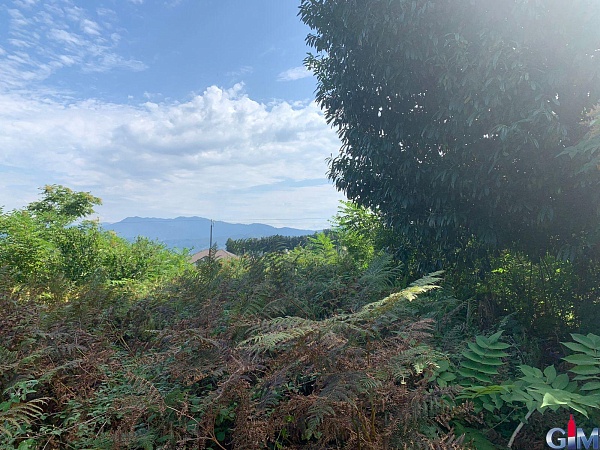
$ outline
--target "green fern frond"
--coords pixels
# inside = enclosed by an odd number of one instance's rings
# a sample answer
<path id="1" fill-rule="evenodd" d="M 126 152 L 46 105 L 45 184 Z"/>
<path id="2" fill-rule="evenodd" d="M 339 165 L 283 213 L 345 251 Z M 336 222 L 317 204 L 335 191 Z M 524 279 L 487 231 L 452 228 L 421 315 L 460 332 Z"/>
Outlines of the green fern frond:
<path id="1" fill-rule="evenodd" d="M 266 351 L 275 350 L 278 346 L 291 341 L 308 335 L 316 331 L 317 327 L 307 325 L 291 328 L 285 330 L 262 334 L 255 336 L 240 343 L 240 347 L 244 347 L 256 351 Z"/>
<path id="2" fill-rule="evenodd" d="M 362 274 L 358 281 L 359 284 L 374 290 L 381 290 L 392 287 L 395 279 L 400 272 L 400 268 L 396 265 L 394 263 L 392 256 L 388 254 L 384 254 L 374 258 Z"/>
<path id="3" fill-rule="evenodd" d="M 267 321 L 263 321 L 258 325 L 252 328 L 252 332 L 260 333 L 241 342 L 238 347 L 247 348 L 256 351 L 267 351 L 275 349 L 279 345 L 307 335 L 320 328 L 320 322 L 298 317 L 279 317 Z"/>
<path id="4" fill-rule="evenodd" d="M 7 410 L 3 411 L 1 407 L 4 405 L 8 405 L 9 402 L 0 403 L 0 433 L 12 437 L 15 429 L 19 429 L 25 425 L 29 425 L 34 421 L 40 418 L 44 414 L 43 407 L 41 407 L 47 403 L 48 398 L 38 398 L 25 403 L 13 403 Z"/>
<path id="5" fill-rule="evenodd" d="M 439 283 L 441 272 L 436 272 L 410 286 L 379 301 L 368 304 L 355 313 L 351 314 L 338 314 L 323 320 L 312 320 L 299 317 L 280 317 L 265 321 L 252 328 L 251 332 L 256 334 L 240 343 L 239 347 L 246 348 L 253 351 L 271 351 L 294 340 L 302 338 L 314 333 L 321 333 L 321 335 L 332 332 L 336 333 L 355 332 L 364 334 L 373 332 L 372 327 L 364 327 L 368 322 L 382 317 L 389 313 L 406 301 L 410 302 L 420 295 L 439 287 L 436 283 Z"/>
<path id="6" fill-rule="evenodd" d="M 308 419 L 306 422 L 306 429 L 303 434 L 303 439 L 309 440 L 314 437 L 319 438 L 321 434 L 318 429 L 326 417 L 332 417 L 336 416 L 334 408 L 330 405 L 323 402 L 317 402 L 311 406 L 308 411 Z"/>
<path id="7" fill-rule="evenodd" d="M 0 345 L 0 376 L 6 372 L 14 368 L 18 358 L 16 352 L 11 351 Z"/>
<path id="8" fill-rule="evenodd" d="M 424 344 L 413 347 L 401 352 L 397 355 L 390 358 L 389 362 L 383 369 L 382 376 L 391 377 L 394 381 L 403 383 L 412 376 L 418 375 L 422 374 L 425 370 L 429 369 L 433 370 L 437 368 L 439 361 L 445 360 L 446 355 Z"/>
<path id="9" fill-rule="evenodd" d="M 426 275 L 415 281 L 409 285 L 410 287 L 433 286 L 437 286 L 441 282 L 444 271 L 442 270 L 438 271 L 432 272 Z"/>
<path id="10" fill-rule="evenodd" d="M 435 289 L 439 288 L 440 277 L 442 272 L 438 271 L 424 277 L 414 282 L 410 286 L 379 301 L 374 302 L 364 306 L 359 312 L 355 314 L 355 317 L 362 320 L 385 314 L 396 307 L 400 304 L 405 301 L 411 302 L 421 295 Z"/>
<path id="11" fill-rule="evenodd" d="M 241 314 L 245 316 L 259 316 L 265 308 L 267 304 L 267 300 L 266 297 L 260 296 L 255 296 L 250 298 L 246 304 L 241 308 Z"/>

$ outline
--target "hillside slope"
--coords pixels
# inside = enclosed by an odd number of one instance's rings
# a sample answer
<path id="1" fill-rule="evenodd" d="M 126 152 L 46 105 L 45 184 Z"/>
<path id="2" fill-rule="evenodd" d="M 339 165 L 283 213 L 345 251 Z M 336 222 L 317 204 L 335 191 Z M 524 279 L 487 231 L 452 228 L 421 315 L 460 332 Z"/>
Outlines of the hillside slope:
<path id="1" fill-rule="evenodd" d="M 178 217 L 173 219 L 129 217 L 119 222 L 102 224 L 103 229 L 115 231 L 118 235 L 132 241 L 138 236 L 143 236 L 163 243 L 170 248 L 185 248 L 199 250 L 209 247 L 210 237 L 210 219 L 199 217 Z M 256 223 L 252 224 L 237 224 L 219 221 L 215 221 L 213 228 L 213 243 L 217 244 L 219 248 L 224 248 L 227 239 L 257 238 L 275 235 L 290 236 L 300 236 L 314 233 L 314 230 L 305 230 L 285 227 L 277 228 L 269 225 Z"/>

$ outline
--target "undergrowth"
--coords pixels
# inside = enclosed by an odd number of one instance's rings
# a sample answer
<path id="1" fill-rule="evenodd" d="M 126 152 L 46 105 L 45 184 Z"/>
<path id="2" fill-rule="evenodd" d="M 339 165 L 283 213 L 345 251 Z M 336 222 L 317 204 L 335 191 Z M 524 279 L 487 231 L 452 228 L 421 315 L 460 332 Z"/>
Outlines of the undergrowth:
<path id="1" fill-rule="evenodd" d="M 559 302 L 561 280 L 579 284 L 574 265 L 551 258 L 523 265 L 519 255 L 505 254 L 489 261 L 497 266 L 482 278 L 472 269 L 451 273 L 433 272 L 408 283 L 418 269 L 409 259 L 399 261 L 374 242 L 388 237 L 364 211 L 354 212 L 369 227 L 341 229 L 307 238 L 306 245 L 278 252 L 252 253 L 230 261 L 204 260 L 194 267 L 185 261 L 185 253 L 175 254 L 148 240 L 128 243 L 88 223 L 68 228 L 53 215 L 12 214 L 1 216 L 0 265 L 0 449 L 389 449 L 524 449 L 542 445 L 546 432 L 575 413 L 580 427 L 591 427 L 600 420 L 600 337 L 585 330 L 586 320 L 577 312 L 594 308 L 593 290 L 581 288 L 575 298 Z M 533 304 L 529 309 L 515 297 L 524 287 Z M 552 318 L 557 310 L 568 317 Z M 57 195 L 73 196 L 59 189 Z M 553 329 L 555 338 L 546 340 Z"/>
<path id="2" fill-rule="evenodd" d="M 447 385 L 442 387 L 428 380 L 440 361 L 448 360 L 448 355 L 436 348 L 436 321 L 419 313 L 419 302 L 442 300 L 447 295 L 439 291 L 440 274 L 433 274 L 403 289 L 395 285 L 396 269 L 391 259 L 382 255 L 362 269 L 338 252 L 323 247 L 236 261 L 228 264 L 210 260 L 140 300 L 122 290 L 102 284 L 90 284 L 69 302 L 50 304 L 22 298 L 4 289 L 0 301 L 2 309 L 0 383 L 0 424 L 3 428 L 0 448 L 238 448 L 242 449 L 317 448 L 463 448 L 463 439 L 453 433 L 452 420 L 480 421 L 471 404 L 454 402 L 459 388 Z M 316 277 L 317 266 L 327 275 Z"/>

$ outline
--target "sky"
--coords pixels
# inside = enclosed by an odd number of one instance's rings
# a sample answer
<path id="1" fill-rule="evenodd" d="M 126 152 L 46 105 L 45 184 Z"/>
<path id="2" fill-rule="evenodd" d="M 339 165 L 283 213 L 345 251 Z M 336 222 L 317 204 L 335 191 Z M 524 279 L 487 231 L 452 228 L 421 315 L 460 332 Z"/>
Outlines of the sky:
<path id="1" fill-rule="evenodd" d="M 256 222 L 307 229 L 325 228 L 343 197 L 327 179 L 327 158 L 338 153 L 340 143 L 336 133 L 328 126 L 313 96 L 317 81 L 302 65 L 308 49 L 304 39 L 310 30 L 297 17 L 299 0 L 8 0 L 0 3 L 0 206 L 5 212 L 20 208 L 39 198 L 39 188 L 49 184 L 59 184 L 100 197 L 104 201 L 95 214 L 102 222 L 115 222 L 130 216 L 170 218 L 181 216 L 195 216 L 240 223 Z"/>

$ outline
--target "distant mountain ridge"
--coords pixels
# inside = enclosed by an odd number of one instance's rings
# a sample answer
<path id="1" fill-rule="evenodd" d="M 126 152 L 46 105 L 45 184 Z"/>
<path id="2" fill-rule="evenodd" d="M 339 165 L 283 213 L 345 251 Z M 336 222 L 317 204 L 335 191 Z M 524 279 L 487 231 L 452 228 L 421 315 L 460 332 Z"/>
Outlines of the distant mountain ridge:
<path id="1" fill-rule="evenodd" d="M 129 217 L 115 223 L 101 223 L 102 229 L 111 230 L 127 240 L 135 240 L 136 237 L 141 236 L 164 243 L 169 248 L 189 249 L 198 251 L 209 247 L 210 239 L 210 228 L 211 220 L 200 217 L 178 217 L 173 219 Z M 257 223 L 249 224 L 238 224 L 219 221 L 214 221 L 213 230 L 213 244 L 217 244 L 219 248 L 224 248 L 228 238 L 235 239 L 258 238 L 276 235 L 289 236 L 299 236 L 312 234 L 316 231 L 285 227 L 279 228 L 264 224 Z"/>

